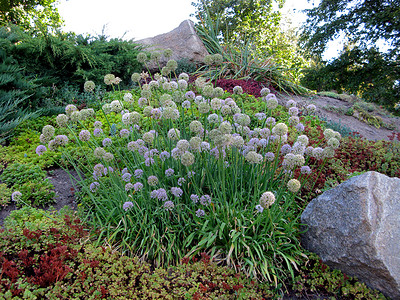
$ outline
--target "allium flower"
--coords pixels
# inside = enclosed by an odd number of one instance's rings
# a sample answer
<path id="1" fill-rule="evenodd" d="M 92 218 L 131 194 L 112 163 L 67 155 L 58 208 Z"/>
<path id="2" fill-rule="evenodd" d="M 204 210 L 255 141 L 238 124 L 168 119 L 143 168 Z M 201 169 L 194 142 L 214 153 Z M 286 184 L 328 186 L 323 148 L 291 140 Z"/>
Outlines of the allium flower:
<path id="1" fill-rule="evenodd" d="M 291 150 L 291 153 L 296 154 L 294 155 L 299 154 L 303 155 L 305 151 L 306 147 L 303 145 L 305 144 L 303 144 L 298 141 L 296 141 Z"/>
<path id="2" fill-rule="evenodd" d="M 200 148 L 202 140 L 200 139 L 202 138 L 196 137 L 192 137 L 189 142 L 190 146 L 190 150 L 191 149 L 198 152 L 201 150 Z"/>
<path id="3" fill-rule="evenodd" d="M 172 210 L 174 208 L 174 204 L 173 202 L 169 200 L 170 201 L 165 201 L 163 206 L 168 212 L 168 210 Z"/>
<path id="4" fill-rule="evenodd" d="M 196 204 L 196 202 L 197 204 L 199 200 L 199 196 L 195 194 L 192 194 L 190 197 L 190 198 L 192 201 L 192 202 Z"/>
<path id="5" fill-rule="evenodd" d="M 311 174 L 312 171 L 310 167 L 308 166 L 302 166 L 300 169 L 300 171 L 301 173 L 306 175 Z"/>
<path id="6" fill-rule="evenodd" d="M 175 171 L 171 168 L 167 169 L 165 172 L 165 176 L 168 177 L 173 176 L 174 172 Z"/>
<path id="7" fill-rule="evenodd" d="M 213 92 L 213 96 L 219 98 L 223 97 L 224 93 L 224 90 L 220 87 L 216 87 Z"/>
<path id="8" fill-rule="evenodd" d="M 12 201 L 16 202 L 20 200 L 22 196 L 22 193 L 19 191 L 14 191 L 11 196 Z"/>
<path id="9" fill-rule="evenodd" d="M 134 101 L 132 100 L 133 98 L 132 94 L 128 92 L 129 93 L 125 93 L 123 97 L 124 101 L 129 102 L 127 103 L 131 103 Z"/>
<path id="10" fill-rule="evenodd" d="M 168 69 L 169 68 L 171 71 L 175 71 L 177 69 L 178 65 L 176 61 L 172 59 L 170 59 L 167 63 L 166 65 Z"/>
<path id="11" fill-rule="evenodd" d="M 57 135 L 54 140 L 55 143 L 59 146 L 63 146 L 67 145 L 69 140 L 67 136 L 65 135 Z"/>
<path id="12" fill-rule="evenodd" d="M 291 170 L 295 167 L 296 163 L 296 158 L 294 154 L 290 153 L 289 153 L 285 155 L 282 163 L 282 167 L 286 170 Z"/>
<path id="13" fill-rule="evenodd" d="M 44 145 L 40 145 L 38 146 L 37 146 L 36 150 L 36 154 L 40 155 L 39 156 L 43 154 L 43 153 L 47 151 L 47 149 Z"/>
<path id="14" fill-rule="evenodd" d="M 259 201 L 259 205 L 264 209 L 265 209 L 269 208 L 273 203 L 274 205 L 275 200 L 275 196 L 272 192 L 268 191 L 262 194 Z"/>
<path id="15" fill-rule="evenodd" d="M 179 80 L 178 81 L 178 85 L 179 89 L 184 90 L 186 90 L 188 86 L 188 84 L 186 80 L 181 79 Z"/>
<path id="16" fill-rule="evenodd" d="M 224 134 L 230 134 L 232 131 L 232 126 L 229 121 L 225 121 L 221 123 L 219 127 L 220 132 Z"/>
<path id="17" fill-rule="evenodd" d="M 78 110 L 76 106 L 72 104 L 68 104 L 65 109 L 65 111 L 67 115 L 67 116 L 71 116 L 73 112 L 79 111 Z"/>
<path id="18" fill-rule="evenodd" d="M 94 155 L 95 157 L 100 159 L 101 158 L 105 155 L 106 151 L 104 148 L 100 147 L 96 147 L 94 151 Z"/>
<path id="19" fill-rule="evenodd" d="M 288 128 L 286 124 L 282 123 L 278 123 L 273 127 L 272 132 L 274 135 L 283 136 L 287 134 L 288 132 Z"/>
<path id="20" fill-rule="evenodd" d="M 42 134 L 45 136 L 50 137 L 54 136 L 55 132 L 55 128 L 53 126 L 49 125 L 45 125 L 42 130 Z"/>
<path id="21" fill-rule="evenodd" d="M 103 135 L 103 130 L 100 128 L 94 128 L 93 135 L 96 136 L 96 137 L 101 135 L 102 133 Z"/>
<path id="22" fill-rule="evenodd" d="M 184 140 L 179 140 L 176 145 L 177 148 L 183 152 L 187 151 L 189 149 L 190 145 L 188 141 L 183 139 Z"/>
<path id="23" fill-rule="evenodd" d="M 99 183 L 95 181 L 96 182 L 91 183 L 89 187 L 89 188 L 92 193 L 96 192 L 100 185 Z"/>
<path id="24" fill-rule="evenodd" d="M 111 145 L 112 144 L 112 140 L 110 138 L 106 138 L 104 139 L 103 139 L 102 143 L 103 147 L 106 147 Z"/>
<path id="25" fill-rule="evenodd" d="M 188 74 L 183 72 L 184 73 L 179 74 L 178 79 L 182 80 L 189 81 L 189 76 Z"/>
<path id="26" fill-rule="evenodd" d="M 304 165 L 305 161 L 305 159 L 303 155 L 299 154 L 295 154 L 294 161 L 296 166 L 300 166 Z"/>
<path id="27" fill-rule="evenodd" d="M 337 149 L 339 147 L 340 143 L 338 139 L 334 137 L 330 138 L 327 142 L 327 144 L 328 146 L 334 148 L 332 149 Z"/>
<path id="28" fill-rule="evenodd" d="M 143 186 L 143 184 L 139 182 L 136 182 L 133 186 L 134 190 L 137 192 L 142 190 Z"/>
<path id="29" fill-rule="evenodd" d="M 131 174 L 127 172 L 128 173 L 124 173 L 121 177 L 123 181 L 128 182 L 130 181 L 132 176 Z"/>
<path id="30" fill-rule="evenodd" d="M 222 103 L 221 99 L 217 98 L 213 98 L 210 103 L 211 104 L 211 108 L 214 110 L 218 110 L 222 107 Z"/>
<path id="31" fill-rule="evenodd" d="M 102 108 L 102 109 L 106 115 L 111 113 L 111 105 L 108 103 L 107 103 L 103 105 Z"/>
<path id="32" fill-rule="evenodd" d="M 266 118 L 266 114 L 264 113 L 256 113 L 254 116 L 259 120 L 261 121 L 262 120 Z"/>
<path id="33" fill-rule="evenodd" d="M 173 51 L 170 49 L 165 49 L 163 53 L 164 57 L 168 59 L 169 58 L 173 55 Z"/>
<path id="34" fill-rule="evenodd" d="M 90 92 L 94 90 L 95 86 L 95 85 L 93 81 L 86 81 L 84 84 L 84 89 L 86 92 Z"/>
<path id="35" fill-rule="evenodd" d="M 123 108 L 120 102 L 121 101 L 115 100 L 110 103 L 111 112 L 112 111 L 118 113 L 120 113 Z"/>
<path id="36" fill-rule="evenodd" d="M 137 54 L 137 61 L 140 63 L 144 63 L 146 62 L 148 58 L 146 53 L 145 52 L 141 52 Z"/>
<path id="37" fill-rule="evenodd" d="M 187 109 L 189 109 L 191 106 L 191 102 L 188 100 L 186 100 L 182 102 L 182 108 Z"/>
<path id="38" fill-rule="evenodd" d="M 192 165 L 195 161 L 195 158 L 193 154 L 187 151 L 186 152 L 185 151 L 181 157 L 181 163 L 185 166 L 187 167 Z"/>
<path id="39" fill-rule="evenodd" d="M 263 128 L 259 131 L 259 135 L 263 138 L 266 138 L 270 136 L 271 133 L 269 128 Z"/>
<path id="40" fill-rule="evenodd" d="M 321 159 L 323 156 L 323 149 L 319 147 L 317 147 L 313 149 L 312 152 L 312 156 L 316 159 Z"/>
<path id="41" fill-rule="evenodd" d="M 189 128 L 191 132 L 196 134 L 201 132 L 201 131 L 203 128 L 202 123 L 196 120 L 193 121 L 189 124 Z"/>
<path id="42" fill-rule="evenodd" d="M 128 192 L 134 188 L 134 185 L 133 184 L 128 182 L 129 183 L 125 184 L 125 191 Z"/>
<path id="43" fill-rule="evenodd" d="M 112 153 L 108 152 L 104 154 L 103 158 L 106 162 L 110 162 L 114 159 L 114 155 Z"/>
<path id="44" fill-rule="evenodd" d="M 290 107 L 288 111 L 289 115 L 293 116 L 297 116 L 299 113 L 299 111 L 297 107 Z"/>
<path id="45" fill-rule="evenodd" d="M 154 140 L 155 136 L 152 132 L 147 132 L 143 134 L 143 140 L 148 144 L 152 144 Z"/>
<path id="46" fill-rule="evenodd" d="M 288 100 L 286 104 L 286 107 L 289 108 L 296 107 L 297 105 L 297 104 L 294 100 L 290 99 L 292 100 Z"/>
<path id="47" fill-rule="evenodd" d="M 259 204 L 255 206 L 255 209 L 260 213 L 262 213 L 264 209 L 261 205 L 260 206 Z"/>
<path id="48" fill-rule="evenodd" d="M 334 148 L 333 148 L 329 146 L 323 149 L 322 156 L 324 158 L 330 158 L 334 157 L 335 153 L 335 152 Z"/>
<path id="49" fill-rule="evenodd" d="M 306 109 L 309 114 L 314 113 L 316 110 L 316 106 L 312 104 L 311 104 L 307 106 Z"/>
<path id="50" fill-rule="evenodd" d="M 276 122 L 275 118 L 271 117 L 268 117 L 266 120 L 266 124 L 271 127 L 275 126 Z"/>
<path id="51" fill-rule="evenodd" d="M 235 86 L 233 89 L 233 94 L 243 94 L 243 90 L 241 86 Z"/>
<path id="52" fill-rule="evenodd" d="M 205 216 L 205 211 L 201 209 L 198 209 L 195 213 L 197 217 L 201 218 L 201 217 Z"/>
<path id="53" fill-rule="evenodd" d="M 299 132 L 300 133 L 304 131 L 305 127 L 302 123 L 298 123 L 295 127 L 298 133 Z"/>
<path id="54" fill-rule="evenodd" d="M 186 182 L 185 178 L 181 177 L 182 178 L 179 178 L 177 182 L 179 186 L 181 186 Z"/>
<path id="55" fill-rule="evenodd" d="M 294 193 L 298 192 L 301 186 L 300 182 L 296 179 L 290 179 L 287 184 L 287 186 L 289 190 L 290 191 Z"/>
<path id="56" fill-rule="evenodd" d="M 188 99 L 194 99 L 195 97 L 195 93 L 193 91 L 189 91 L 185 93 L 185 98 Z"/>
<path id="57" fill-rule="evenodd" d="M 264 88 L 261 89 L 260 92 L 261 97 L 263 97 L 269 94 L 270 94 L 270 89 L 264 87 Z"/>
<path id="58" fill-rule="evenodd" d="M 206 206 L 210 204 L 211 204 L 211 196 L 206 194 L 207 195 L 203 195 L 201 196 L 199 201 L 201 205 Z"/>
<path id="59" fill-rule="evenodd" d="M 268 94 L 264 99 L 265 102 L 268 109 L 273 110 L 277 108 L 278 106 L 278 100 L 277 100 L 275 95 L 273 94 Z"/>
<path id="60" fill-rule="evenodd" d="M 143 173 L 144 173 L 142 169 L 136 169 L 134 172 L 134 177 L 138 179 L 140 179 L 142 177 Z"/>
<path id="61" fill-rule="evenodd" d="M 203 141 L 200 146 L 202 152 L 203 151 L 209 151 L 210 149 L 210 144 L 207 142 Z"/>
<path id="62" fill-rule="evenodd" d="M 202 102 L 200 103 L 199 103 L 198 107 L 198 111 L 203 114 L 208 113 L 210 110 L 210 105 L 206 102 Z"/>
<path id="63" fill-rule="evenodd" d="M 291 116 L 290 118 L 289 116 L 288 122 L 290 126 L 296 126 L 299 122 L 299 117 L 297 116 Z"/>
<path id="64" fill-rule="evenodd" d="M 331 138 L 335 136 L 335 131 L 331 130 L 333 129 L 328 128 L 326 129 L 325 129 L 323 133 L 325 138 L 327 141 Z"/>
<path id="65" fill-rule="evenodd" d="M 133 73 L 131 76 L 131 80 L 134 82 L 139 82 L 141 79 L 141 77 L 139 73 Z"/>
<path id="66" fill-rule="evenodd" d="M 179 119 L 179 117 L 180 115 L 178 110 L 171 107 L 165 107 L 163 111 L 162 116 L 163 118 L 169 120 L 167 119 L 175 120 Z"/>
<path id="67" fill-rule="evenodd" d="M 91 135 L 89 131 L 87 130 L 82 130 L 79 134 L 79 139 L 82 141 L 89 141 Z"/>
<path id="68" fill-rule="evenodd" d="M 283 146 L 282 144 L 281 151 L 280 149 L 281 154 L 285 155 L 291 152 L 292 148 L 289 144 L 284 144 Z"/>
<path id="69" fill-rule="evenodd" d="M 104 82 L 107 86 L 108 85 L 114 84 L 115 79 L 115 75 L 111 74 L 106 74 L 104 77 Z"/>
<path id="70" fill-rule="evenodd" d="M 228 105 L 222 105 L 221 110 L 221 114 L 225 116 L 228 115 L 232 114 L 232 108 Z"/>
<path id="71" fill-rule="evenodd" d="M 247 126 L 249 125 L 251 121 L 249 116 L 245 114 L 236 114 L 235 117 L 236 115 L 236 120 L 235 120 L 239 125 L 243 126 Z"/>
<path id="72" fill-rule="evenodd" d="M 158 183 L 158 178 L 155 176 L 152 175 L 148 177 L 147 181 L 150 186 L 156 186 Z"/>
<path id="73" fill-rule="evenodd" d="M 310 156 L 312 156 L 314 148 L 315 147 L 309 146 L 307 147 L 306 148 L 304 154 Z"/>
<path id="74" fill-rule="evenodd" d="M 180 137 L 180 131 L 177 129 L 173 128 L 169 130 L 167 135 L 169 139 L 174 140 L 178 140 Z"/>
<path id="75" fill-rule="evenodd" d="M 60 127 L 64 127 L 66 126 L 69 119 L 67 115 L 63 114 L 59 114 L 56 119 L 57 125 Z"/>
<path id="76" fill-rule="evenodd" d="M 210 114 L 207 119 L 208 119 L 208 122 L 212 124 L 213 123 L 218 123 L 219 121 L 219 116 L 217 114 L 213 113 L 214 114 Z"/>
<path id="77" fill-rule="evenodd" d="M 180 197 L 183 195 L 183 190 L 181 188 L 177 187 L 172 187 L 171 190 L 171 194 L 175 195 L 174 196 L 179 198 Z"/>
<path id="78" fill-rule="evenodd" d="M 127 138 L 130 134 L 129 130 L 127 129 L 121 129 L 120 132 L 120 137 L 123 138 Z"/>
<path id="79" fill-rule="evenodd" d="M 263 160 L 263 156 L 254 151 L 249 151 L 245 157 L 247 161 L 251 164 L 260 164 Z"/>
<path id="80" fill-rule="evenodd" d="M 128 201 L 123 204 L 123 208 L 126 212 L 127 211 L 135 205 L 130 201 Z"/>

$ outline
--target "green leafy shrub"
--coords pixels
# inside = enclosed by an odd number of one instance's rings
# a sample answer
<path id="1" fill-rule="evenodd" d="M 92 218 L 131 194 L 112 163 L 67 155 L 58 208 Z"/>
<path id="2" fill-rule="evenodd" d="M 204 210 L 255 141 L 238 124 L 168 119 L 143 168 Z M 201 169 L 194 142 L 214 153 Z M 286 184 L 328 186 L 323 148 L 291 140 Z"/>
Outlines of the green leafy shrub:
<path id="1" fill-rule="evenodd" d="M 296 277 L 292 288 L 296 291 L 297 296 L 305 296 L 311 292 L 323 297 L 333 297 L 336 299 L 364 299 L 368 300 L 383 299 L 387 299 L 379 291 L 368 288 L 364 283 L 357 282 L 357 279 L 350 277 L 338 270 L 331 270 L 329 266 L 325 265 L 316 254 L 310 253 L 308 263 L 303 264 L 299 270 L 299 273 Z"/>
<path id="2" fill-rule="evenodd" d="M 8 205 L 10 202 L 12 192 L 13 191 L 9 189 L 6 184 L 1 183 L 0 186 L 0 208 L 2 208 Z"/>

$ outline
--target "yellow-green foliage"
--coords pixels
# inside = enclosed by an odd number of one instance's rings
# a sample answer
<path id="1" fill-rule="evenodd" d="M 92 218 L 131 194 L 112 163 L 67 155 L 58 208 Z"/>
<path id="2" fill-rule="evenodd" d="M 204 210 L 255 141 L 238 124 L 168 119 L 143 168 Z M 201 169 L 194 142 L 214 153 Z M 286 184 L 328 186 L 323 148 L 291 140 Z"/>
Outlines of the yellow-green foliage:
<path id="1" fill-rule="evenodd" d="M 1 211 L 2 207 L 7 206 L 10 202 L 12 191 L 9 189 L 8 189 L 6 184 L 0 184 L 0 209 Z"/>

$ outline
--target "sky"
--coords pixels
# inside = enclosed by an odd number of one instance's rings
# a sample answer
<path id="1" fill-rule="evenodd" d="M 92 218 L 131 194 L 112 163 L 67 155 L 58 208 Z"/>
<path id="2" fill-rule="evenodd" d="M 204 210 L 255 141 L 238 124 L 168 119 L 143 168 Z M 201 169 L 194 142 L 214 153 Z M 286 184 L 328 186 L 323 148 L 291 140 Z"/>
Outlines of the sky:
<path id="1" fill-rule="evenodd" d="M 182 21 L 189 19 L 195 21 L 195 17 L 189 17 L 197 10 L 191 4 L 193 0 L 103 0 L 61 0 L 57 6 L 60 14 L 65 22 L 64 30 L 82 34 L 99 35 L 103 33 L 111 38 L 121 38 L 127 40 L 133 39 L 138 40 L 149 37 L 168 32 L 179 26 Z M 313 6 L 313 2 L 318 3 L 319 0 L 287 0 L 283 12 L 291 19 L 294 26 L 299 26 L 307 17 L 299 11 Z M 336 54 L 332 47 L 329 56 Z"/>

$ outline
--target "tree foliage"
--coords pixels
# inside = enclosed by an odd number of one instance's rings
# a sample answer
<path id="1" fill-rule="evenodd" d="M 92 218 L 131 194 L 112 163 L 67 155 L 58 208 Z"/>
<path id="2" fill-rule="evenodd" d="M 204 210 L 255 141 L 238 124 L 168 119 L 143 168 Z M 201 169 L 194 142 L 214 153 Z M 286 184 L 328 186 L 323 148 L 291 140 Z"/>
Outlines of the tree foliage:
<path id="1" fill-rule="evenodd" d="M 24 29 L 28 29 L 35 27 L 42 29 L 50 30 L 61 27 L 62 20 L 55 5 L 57 4 L 58 0 L 0 0 L 0 26 L 11 24 L 17 25 Z"/>
<path id="2" fill-rule="evenodd" d="M 312 9 L 306 10 L 308 18 L 302 32 L 302 44 L 314 54 L 321 55 L 325 49 L 328 42 L 337 38 L 340 34 L 344 34 L 350 43 L 354 43 L 361 47 L 368 48 L 376 43 L 379 39 L 385 40 L 389 47 L 391 52 L 397 52 L 400 45 L 400 0 L 321 0 L 320 4 L 316 7 Z"/>

